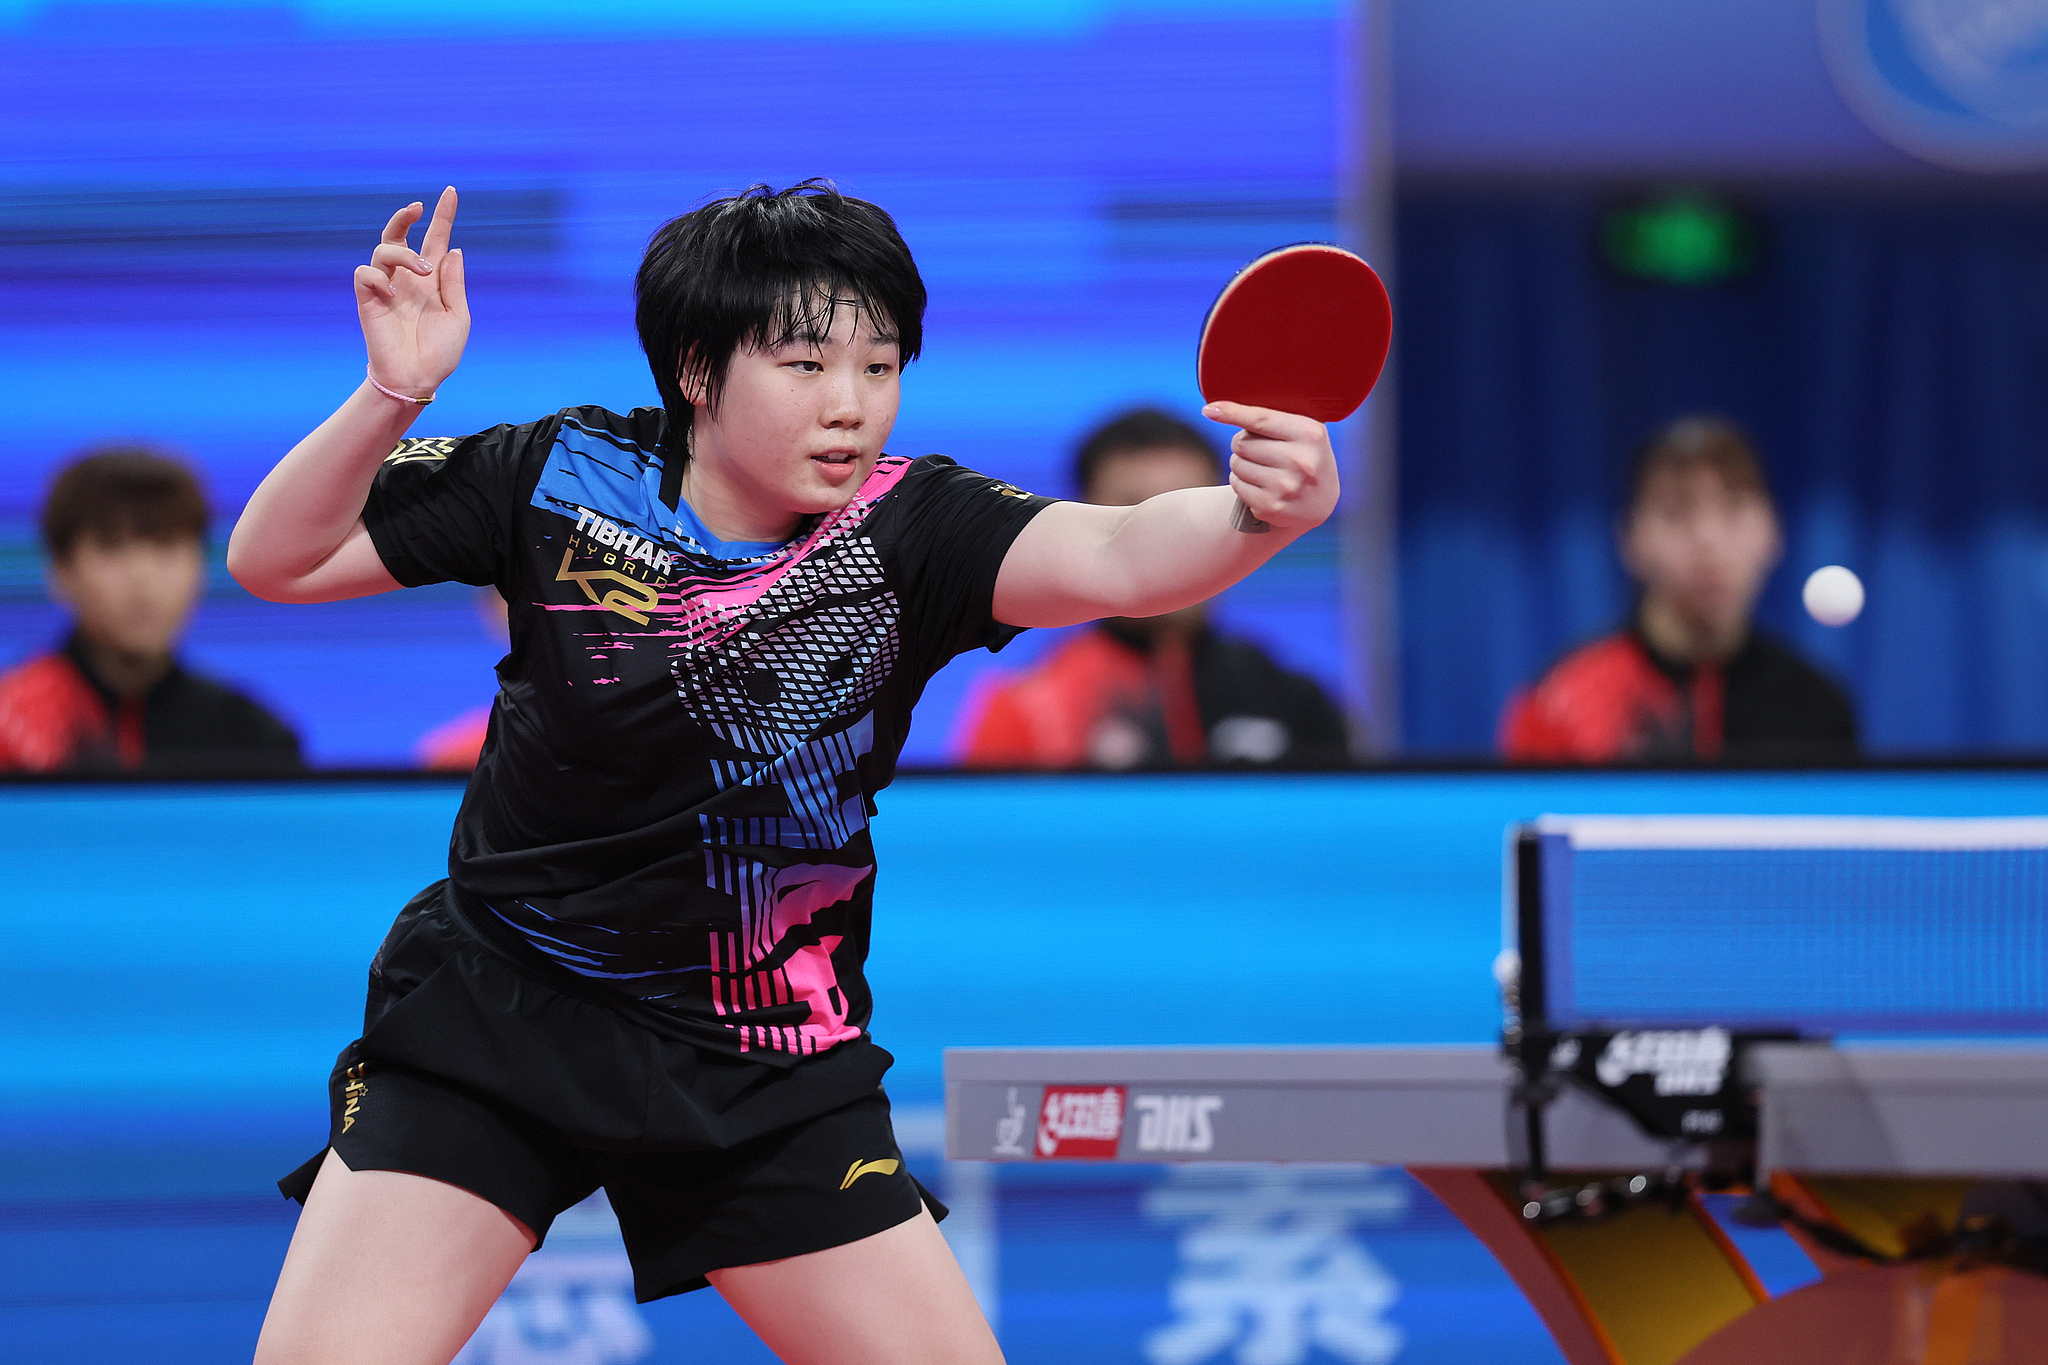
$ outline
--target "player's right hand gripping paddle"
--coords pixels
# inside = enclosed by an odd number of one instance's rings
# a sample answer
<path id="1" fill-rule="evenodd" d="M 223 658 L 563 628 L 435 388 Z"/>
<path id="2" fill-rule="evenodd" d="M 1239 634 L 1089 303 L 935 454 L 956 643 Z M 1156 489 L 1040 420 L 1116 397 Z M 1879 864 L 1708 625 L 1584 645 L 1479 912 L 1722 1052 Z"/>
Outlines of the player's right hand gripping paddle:
<path id="1" fill-rule="evenodd" d="M 1255 259 L 1231 278 L 1207 313 L 1198 349 L 1198 385 L 1205 401 L 1228 401 L 1307 416 L 1324 423 L 1350 417 L 1368 396 L 1382 371 L 1391 341 L 1391 308 L 1386 290 L 1374 269 L 1356 254 L 1329 244 L 1304 243 L 1279 248 Z M 1240 501 L 1234 525 L 1254 534 L 1270 529 Z"/>

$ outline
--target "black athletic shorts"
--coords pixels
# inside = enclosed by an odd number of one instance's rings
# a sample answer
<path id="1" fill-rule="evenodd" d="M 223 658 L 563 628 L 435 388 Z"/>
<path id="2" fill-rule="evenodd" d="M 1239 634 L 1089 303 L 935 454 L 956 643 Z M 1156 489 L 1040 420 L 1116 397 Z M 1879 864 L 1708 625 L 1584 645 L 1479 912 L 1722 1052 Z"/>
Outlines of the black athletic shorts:
<path id="1" fill-rule="evenodd" d="M 908 1221 L 923 1207 L 942 1219 L 946 1209 L 905 1169 L 879 1079 L 889 1055 L 863 1038 L 791 1067 L 722 1056 L 657 1032 L 533 963 L 513 959 L 472 932 L 475 916 L 443 884 L 429 888 L 405 908 L 372 965 L 364 1037 L 343 1050 L 330 1079 L 330 1146 L 352 1170 L 399 1170 L 458 1185 L 502 1208 L 543 1239 L 555 1215 L 603 1187 L 619 1220 L 641 1302 L 704 1287 L 709 1271 L 790 1257 L 846 1244 Z M 324 1150 L 278 1183 L 286 1195 L 303 1202 L 326 1155 Z"/>

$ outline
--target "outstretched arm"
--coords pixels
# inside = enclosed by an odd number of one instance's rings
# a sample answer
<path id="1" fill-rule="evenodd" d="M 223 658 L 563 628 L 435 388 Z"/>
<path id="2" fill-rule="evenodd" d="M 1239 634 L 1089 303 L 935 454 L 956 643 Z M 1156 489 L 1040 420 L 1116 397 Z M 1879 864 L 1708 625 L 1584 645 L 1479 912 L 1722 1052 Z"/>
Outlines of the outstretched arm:
<path id="1" fill-rule="evenodd" d="M 1168 492 L 1127 508 L 1060 502 L 1046 508 L 1025 526 L 1003 560 L 994 591 L 994 617 L 1007 625 L 1051 628 L 1111 616 L 1145 617 L 1167 613 L 1205 600 L 1245 577 L 1289 543 L 1327 518 L 1338 499 L 1338 474 L 1326 427 L 1310 418 L 1231 403 L 1212 403 L 1203 410 L 1207 417 L 1242 428 L 1232 441 L 1229 486 Z M 1268 528 L 1259 534 L 1237 529 L 1238 499 Z"/>
<path id="2" fill-rule="evenodd" d="M 361 519 L 379 465 L 421 412 L 421 406 L 385 394 L 367 378 L 338 410 L 284 456 L 251 497 L 229 540 L 228 571 L 249 591 L 265 600 L 300 603 L 332 601 L 390 591 L 401 586 L 384 567 Z M 461 251 L 448 249 L 458 199 L 452 187 L 443 192 L 417 254 L 406 245 L 407 232 L 425 210 L 418 202 L 401 209 L 390 220 L 369 264 L 356 268 L 355 291 L 369 359 L 368 373 L 385 388 L 412 397 L 429 397 L 457 366 L 469 331 Z"/>

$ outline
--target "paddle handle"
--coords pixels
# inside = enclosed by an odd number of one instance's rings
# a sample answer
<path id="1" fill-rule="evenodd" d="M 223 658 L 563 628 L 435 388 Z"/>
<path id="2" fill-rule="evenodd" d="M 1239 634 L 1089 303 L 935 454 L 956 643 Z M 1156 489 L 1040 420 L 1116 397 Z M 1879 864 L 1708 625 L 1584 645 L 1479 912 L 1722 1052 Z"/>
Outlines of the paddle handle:
<path id="1" fill-rule="evenodd" d="M 1272 530 L 1271 525 L 1258 518 L 1240 496 L 1236 503 L 1231 523 L 1234 529 L 1247 534 L 1263 534 Z"/>

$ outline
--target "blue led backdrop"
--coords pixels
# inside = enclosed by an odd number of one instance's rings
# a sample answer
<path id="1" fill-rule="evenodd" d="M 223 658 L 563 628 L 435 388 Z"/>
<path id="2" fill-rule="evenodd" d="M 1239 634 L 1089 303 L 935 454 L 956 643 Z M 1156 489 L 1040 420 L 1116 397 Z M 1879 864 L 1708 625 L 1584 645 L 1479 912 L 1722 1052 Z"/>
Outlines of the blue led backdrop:
<path id="1" fill-rule="evenodd" d="M 631 325 L 630 277 L 649 231 L 714 192 L 823 174 L 895 213 L 932 292 L 925 359 L 909 369 L 893 451 L 937 451 L 1039 491 L 1067 494 L 1066 458 L 1087 427 L 1130 403 L 1194 412 L 1193 345 L 1206 304 L 1235 267 L 1269 245 L 1335 235 L 1339 13 L 1333 0 L 1272 4 L 917 4 L 851 16 L 827 5 L 473 4 L 323 4 L 243 7 L 138 3 L 0 4 L 0 389 L 11 432 L 0 459 L 0 665 L 45 646 L 60 618 L 45 604 L 29 521 L 53 465 L 91 441 L 142 439 L 170 443 L 204 467 L 219 520 L 216 543 L 267 466 L 355 386 L 362 362 L 348 279 L 392 208 L 458 183 L 476 329 L 463 366 L 415 434 L 458 434 L 588 401 L 623 409 L 656 401 Z M 460 587 L 314 609 L 257 604 L 216 569 L 189 648 L 195 662 L 248 688 L 297 724 L 318 764 L 407 764 L 422 733 L 489 698 L 496 648 Z M 1229 599 L 1222 616 L 1336 690 L 1342 679 L 1334 533 L 1326 528 Z M 906 759 L 937 761 L 981 654 L 934 682 Z M 1000 663 L 1014 668 L 1047 641 L 1027 636 Z"/>

